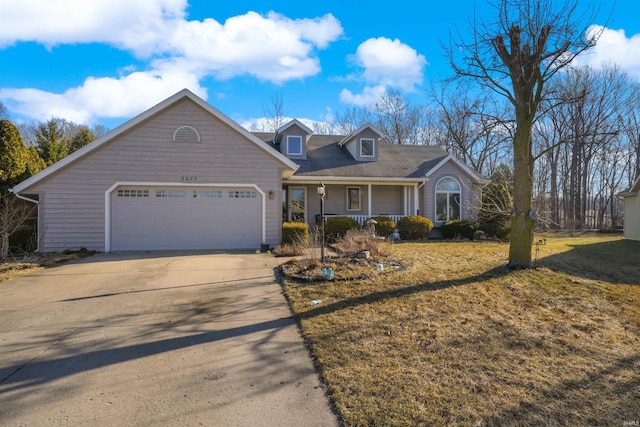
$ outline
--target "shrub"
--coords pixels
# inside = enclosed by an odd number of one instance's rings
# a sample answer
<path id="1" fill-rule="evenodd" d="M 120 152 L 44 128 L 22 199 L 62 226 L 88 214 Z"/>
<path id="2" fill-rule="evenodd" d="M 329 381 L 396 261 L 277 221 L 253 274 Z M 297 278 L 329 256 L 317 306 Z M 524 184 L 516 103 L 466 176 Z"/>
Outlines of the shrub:
<path id="1" fill-rule="evenodd" d="M 396 222 L 392 218 L 385 216 L 377 216 L 370 218 L 376 221 L 375 227 L 376 231 L 376 235 L 386 237 L 392 234 L 394 229 L 396 228 Z"/>
<path id="2" fill-rule="evenodd" d="M 510 224 L 511 226 L 510 216 L 505 218 L 493 218 L 488 220 L 480 221 L 478 225 L 478 229 L 484 232 L 487 237 L 494 237 L 498 239 L 508 239 L 510 235 L 511 229 Z"/>
<path id="3" fill-rule="evenodd" d="M 375 239 L 371 234 L 363 230 L 351 229 L 347 231 L 344 237 L 338 240 L 334 247 L 339 253 L 349 256 L 355 255 L 363 251 L 369 251 L 372 256 L 388 255 L 390 251 L 390 243 Z"/>
<path id="4" fill-rule="evenodd" d="M 358 222 L 354 219 L 349 217 L 339 216 L 335 216 L 327 219 L 324 224 L 324 231 L 325 237 L 329 240 L 334 241 L 345 236 L 348 230 L 353 229 L 359 229 L 360 227 Z"/>
<path id="5" fill-rule="evenodd" d="M 15 253 L 34 252 L 37 248 L 37 219 L 33 219 L 26 222 L 9 237 L 9 242 L 10 250 Z"/>
<path id="6" fill-rule="evenodd" d="M 279 246 L 278 246 L 273 249 L 273 254 L 277 257 L 282 257 L 297 256 L 302 254 L 299 248 L 294 245 L 290 244 L 284 244 Z"/>
<path id="7" fill-rule="evenodd" d="M 511 211 L 513 203 L 508 187 L 510 186 L 510 170 L 502 165 L 490 180 L 492 181 L 483 188 L 482 197 L 482 205 L 477 217 L 478 229 L 484 232 L 486 236 L 492 238 L 505 239 L 509 238 L 511 222 Z"/>
<path id="8" fill-rule="evenodd" d="M 284 222 L 282 230 L 282 245 L 293 244 L 297 244 L 304 243 L 308 245 L 309 237 L 309 231 L 308 224 L 300 222 Z"/>
<path id="9" fill-rule="evenodd" d="M 453 239 L 466 238 L 472 240 L 476 232 L 476 227 L 472 222 L 465 220 L 458 221 L 450 221 L 443 224 L 441 228 L 443 239 Z"/>
<path id="10" fill-rule="evenodd" d="M 428 238 L 433 225 L 432 221 L 427 218 L 416 215 L 414 216 L 410 216 L 404 217 L 399 220 L 397 225 L 401 238 L 407 240 L 412 240 Z"/>

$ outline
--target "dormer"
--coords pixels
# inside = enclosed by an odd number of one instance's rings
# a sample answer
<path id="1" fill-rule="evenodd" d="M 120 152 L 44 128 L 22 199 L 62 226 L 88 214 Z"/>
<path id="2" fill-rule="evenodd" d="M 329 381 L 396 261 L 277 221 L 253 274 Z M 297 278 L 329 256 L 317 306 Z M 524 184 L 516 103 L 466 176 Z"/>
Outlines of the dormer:
<path id="1" fill-rule="evenodd" d="M 281 127 L 277 130 L 274 139 L 274 143 L 280 145 L 280 152 L 289 158 L 294 159 L 306 159 L 307 147 L 307 142 L 313 131 L 295 118 L 289 122 Z"/>
<path id="2" fill-rule="evenodd" d="M 370 124 L 367 123 L 340 141 L 338 145 L 347 149 L 355 160 L 365 162 L 378 160 L 379 139 L 383 137 L 383 134 Z"/>

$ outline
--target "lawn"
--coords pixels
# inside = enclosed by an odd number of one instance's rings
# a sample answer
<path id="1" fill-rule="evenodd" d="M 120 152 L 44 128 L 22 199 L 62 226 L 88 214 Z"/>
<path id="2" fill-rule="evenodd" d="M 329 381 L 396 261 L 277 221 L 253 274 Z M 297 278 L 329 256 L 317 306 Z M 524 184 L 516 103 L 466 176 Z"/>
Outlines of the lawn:
<path id="1" fill-rule="evenodd" d="M 640 242 L 626 241 L 617 236 L 587 234 L 576 237 L 537 234 L 534 250 L 535 268 L 516 272 L 505 268 L 509 244 L 488 242 L 433 242 L 393 244 L 382 272 L 372 266 L 334 263 L 336 280 L 330 281 L 301 280 L 291 277 L 298 265 L 284 265 L 283 287 L 341 421 L 346 426 L 503 425 L 638 425 L 640 414 Z"/>

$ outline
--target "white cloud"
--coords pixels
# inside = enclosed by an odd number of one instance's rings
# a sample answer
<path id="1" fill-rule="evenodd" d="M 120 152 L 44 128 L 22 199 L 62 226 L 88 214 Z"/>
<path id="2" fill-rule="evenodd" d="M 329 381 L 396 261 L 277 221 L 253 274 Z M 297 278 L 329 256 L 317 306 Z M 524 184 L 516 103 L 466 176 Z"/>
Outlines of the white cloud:
<path id="1" fill-rule="evenodd" d="M 599 68 L 604 64 L 617 64 L 622 70 L 635 77 L 640 79 L 640 38 L 640 34 L 636 34 L 630 37 L 627 36 L 624 30 L 615 30 L 599 26 L 594 26 L 589 29 L 590 34 L 597 32 L 602 31 L 601 36 L 597 42 L 595 47 L 578 57 L 575 62 L 579 65 L 589 65 L 595 68 Z"/>
<path id="2" fill-rule="evenodd" d="M 398 88 L 408 91 L 413 90 L 414 86 L 422 84 L 424 68 L 427 63 L 425 57 L 409 46 L 397 39 L 393 40 L 383 37 L 369 39 L 359 45 L 353 60 L 363 68 L 362 76 L 367 82 L 375 84 Z"/>
<path id="3" fill-rule="evenodd" d="M 88 43 L 101 43 L 132 52 L 136 57 L 148 60 L 150 71 L 134 72 L 128 66 L 120 67 L 128 73 L 119 77 L 98 78 L 88 77 L 82 85 L 57 94 L 36 89 L 0 88 L 0 99 L 17 113 L 41 120 L 55 116 L 81 122 L 90 121 L 97 117 L 125 117 L 139 112 L 185 87 L 206 96 L 199 82 L 209 76 L 222 80 L 248 75 L 266 81 L 281 83 L 314 75 L 320 71 L 320 63 L 314 52 L 325 48 L 344 33 L 340 22 L 331 14 L 311 19 L 291 19 L 273 12 L 265 16 L 252 12 L 232 17 L 221 23 L 211 18 L 200 21 L 186 19 L 187 0 L 95 0 L 79 2 L 74 0 L 3 0 L 0 16 L 0 49 L 21 42 L 35 42 L 51 47 L 61 44 Z"/>
<path id="4" fill-rule="evenodd" d="M 415 86 L 422 84 L 424 68 L 427 64 L 426 58 L 408 45 L 397 39 L 393 40 L 383 37 L 369 39 L 359 45 L 351 60 L 362 69 L 358 74 L 349 76 L 346 80 L 361 80 L 367 84 L 359 95 L 347 89 L 343 89 L 340 94 L 340 100 L 344 103 L 362 106 L 369 106 L 375 103 L 382 94 L 389 88 L 395 88 L 410 92 L 415 90 Z"/>
<path id="5" fill-rule="evenodd" d="M 143 57 L 152 53 L 163 41 L 163 36 L 178 21 L 182 20 L 186 15 L 187 0 L 145 0 L 141 1 L 121 0 L 94 0 L 88 1 L 66 0 L 3 0 L 0 16 L 0 47 L 7 46 L 22 41 L 33 41 L 50 47 L 62 44 L 99 42 L 134 51 L 138 55 Z"/>
<path id="6" fill-rule="evenodd" d="M 272 132 L 272 119 L 265 117 L 260 117 L 258 118 L 252 118 L 240 121 L 240 125 L 251 132 Z M 320 130 L 333 129 L 333 125 L 332 120 L 321 121 L 305 118 L 299 118 L 298 120 L 306 126 L 313 130 L 322 129 Z M 294 119 L 290 117 L 283 117 L 281 121 L 285 124 Z"/>
<path id="7" fill-rule="evenodd" d="M 329 124 L 333 124 L 335 121 L 335 115 L 332 110 L 331 107 L 326 107 L 326 112 L 325 114 L 320 116 L 324 121 L 325 122 Z"/>
<path id="8" fill-rule="evenodd" d="M 361 94 L 355 94 L 347 89 L 343 89 L 340 93 L 339 97 L 341 102 L 354 105 L 365 107 L 373 105 L 386 91 L 387 87 L 383 85 L 372 86 L 366 86 Z"/>
<path id="9" fill-rule="evenodd" d="M 167 40 L 167 48 L 192 66 L 223 79 L 243 74 L 250 74 L 260 79 L 281 83 L 288 80 L 301 78 L 317 74 L 320 70 L 319 60 L 313 56 L 314 48 L 325 48 L 329 42 L 337 39 L 343 33 L 340 23 L 330 14 L 314 19 L 293 20 L 272 12 L 264 17 L 252 11 L 246 14 L 230 18 L 221 24 L 211 18 L 201 21 L 182 21 Z"/>
<path id="10" fill-rule="evenodd" d="M 34 41 L 49 47 L 64 44 L 99 42 L 130 51 L 139 58 L 168 57 L 191 63 L 191 67 L 204 74 L 212 74 L 220 80 L 247 74 L 265 80 L 280 83 L 317 74 L 320 70 L 319 60 L 314 56 L 314 49 L 325 49 L 330 42 L 337 40 L 344 33 L 340 23 L 331 13 L 312 19 L 291 19 L 271 11 L 266 17 L 254 12 L 229 18 L 222 24 L 211 18 L 201 21 L 185 19 L 187 0 L 95 0 L 79 2 L 74 0 L 4 0 L 0 17 L 0 47 L 6 47 L 20 41 Z"/>
<path id="11" fill-rule="evenodd" d="M 162 72 L 135 72 L 119 78 L 100 78 L 88 77 L 82 86 L 69 89 L 61 94 L 57 94 L 36 89 L 24 89 L 6 88 L 0 89 L 0 99 L 8 105 L 12 111 L 42 121 L 55 117 L 65 118 L 76 123 L 93 123 L 97 117 L 109 118 L 120 117 L 129 117 L 138 114 L 186 87 L 206 99 L 206 91 L 198 84 L 198 80 L 194 75 L 182 73 L 178 70 L 166 70 Z"/>

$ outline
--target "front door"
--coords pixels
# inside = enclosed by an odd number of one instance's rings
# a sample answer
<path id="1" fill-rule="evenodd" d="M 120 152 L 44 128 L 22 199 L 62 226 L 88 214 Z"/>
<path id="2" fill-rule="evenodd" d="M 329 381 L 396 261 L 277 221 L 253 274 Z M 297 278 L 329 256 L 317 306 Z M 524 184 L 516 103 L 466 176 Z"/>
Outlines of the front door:
<path id="1" fill-rule="evenodd" d="M 306 187 L 289 187 L 289 221 L 294 222 L 306 222 Z"/>

